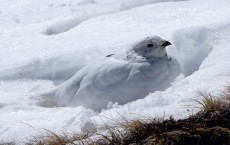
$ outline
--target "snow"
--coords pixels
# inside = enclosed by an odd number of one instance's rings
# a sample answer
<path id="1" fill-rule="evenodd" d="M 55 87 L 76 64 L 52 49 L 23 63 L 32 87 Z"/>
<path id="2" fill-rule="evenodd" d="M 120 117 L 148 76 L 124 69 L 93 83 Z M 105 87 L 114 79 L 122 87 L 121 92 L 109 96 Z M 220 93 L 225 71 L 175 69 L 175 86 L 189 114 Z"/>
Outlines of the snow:
<path id="1" fill-rule="evenodd" d="M 208 55 L 211 52 L 212 48 L 212 44 L 211 35 L 212 35 L 207 28 L 188 28 L 190 29 L 181 30 L 174 32 L 173 37 L 173 41 L 176 49 L 173 56 L 173 53 L 172 56 L 177 59 L 180 64 L 183 74 L 187 76 L 192 74 L 193 72 L 198 70 L 200 65 L 203 61 Z M 170 47 L 168 50 L 170 51 Z"/>
<path id="2" fill-rule="evenodd" d="M 183 118 L 194 113 L 198 110 L 195 106 L 194 99 L 199 99 L 198 90 L 217 94 L 229 84 L 230 63 L 229 59 L 230 49 L 230 4 L 228 0 L 211 0 L 205 1 L 193 0 L 189 1 L 173 0 L 145 0 L 141 1 L 135 0 L 34 0 L 27 1 L 19 0 L 1 0 L 0 5 L 0 54 L 1 58 L 0 65 L 0 140 L 4 142 L 16 142 L 16 144 L 23 144 L 34 137 L 44 135 L 46 129 L 59 133 L 64 132 L 71 133 L 97 129 L 102 133 L 104 123 L 112 125 L 128 120 L 156 118 L 168 118 L 171 114 L 176 118 Z M 126 56 L 126 52 L 138 42 L 154 34 L 174 44 L 166 49 L 173 61 L 161 61 L 152 64 L 147 62 L 131 62 L 119 58 Z M 85 96 L 79 101 L 72 95 L 80 89 L 79 96 Z M 106 58 L 107 54 L 115 54 L 114 58 Z M 93 103 L 87 106 L 83 103 L 88 101 Z M 81 82 L 80 88 L 76 82 Z M 177 67 L 179 62 L 181 70 Z"/>

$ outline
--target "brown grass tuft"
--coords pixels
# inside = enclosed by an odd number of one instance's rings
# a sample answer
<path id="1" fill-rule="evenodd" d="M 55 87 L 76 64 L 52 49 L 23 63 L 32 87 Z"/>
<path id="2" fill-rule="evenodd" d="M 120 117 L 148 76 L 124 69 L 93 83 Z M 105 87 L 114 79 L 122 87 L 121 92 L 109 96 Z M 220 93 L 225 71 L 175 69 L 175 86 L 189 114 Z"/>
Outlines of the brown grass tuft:
<path id="1" fill-rule="evenodd" d="M 125 127 L 126 129 L 135 130 L 138 128 L 143 127 L 144 123 L 143 122 L 136 120 L 138 121 L 133 121 L 126 124 Z"/>
<path id="2" fill-rule="evenodd" d="M 67 145 L 65 144 L 72 145 L 80 144 L 84 145 L 85 144 L 82 140 L 86 139 L 87 138 L 89 137 L 87 135 L 83 135 L 75 134 L 68 135 L 64 133 L 63 133 L 60 135 L 57 134 L 51 131 L 47 130 L 47 135 L 44 136 L 39 138 L 34 138 L 34 139 L 30 141 L 31 142 L 26 144 L 29 145 Z M 77 143 L 75 142 L 80 141 Z"/>
<path id="3" fill-rule="evenodd" d="M 202 109 L 206 111 L 218 110 L 222 109 L 225 105 L 223 104 L 225 104 L 222 99 L 217 97 L 210 94 L 202 93 L 199 94 L 203 97 L 202 98 L 201 100 L 196 100 L 196 101 L 200 106 L 201 104 Z"/>
<path id="4" fill-rule="evenodd" d="M 230 87 L 227 87 L 225 91 L 220 94 L 219 96 L 215 96 L 207 93 L 201 92 L 198 93 L 201 95 L 202 99 L 200 100 L 195 100 L 200 106 L 201 104 L 201 108 L 205 111 L 219 111 L 223 109 L 228 108 L 230 105 Z"/>

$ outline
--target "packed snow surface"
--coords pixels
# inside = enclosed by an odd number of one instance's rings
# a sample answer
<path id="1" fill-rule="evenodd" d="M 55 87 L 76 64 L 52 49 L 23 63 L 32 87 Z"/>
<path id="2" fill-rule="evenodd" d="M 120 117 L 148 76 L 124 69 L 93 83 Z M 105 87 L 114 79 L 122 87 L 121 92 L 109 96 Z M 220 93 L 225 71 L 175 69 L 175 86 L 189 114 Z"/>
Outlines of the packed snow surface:
<path id="1" fill-rule="evenodd" d="M 229 84 L 230 66 L 230 0 L 206 0 L 202 1 L 198 0 L 183 1 L 179 0 L 53 0 L 0 0 L 0 113 L 0 142 L 14 142 L 18 144 L 24 144 L 35 136 L 42 136 L 48 130 L 58 133 L 67 132 L 65 133 L 91 131 L 96 128 L 98 132 L 102 132 L 104 123 L 112 125 L 128 120 L 152 118 L 166 118 L 172 115 L 176 118 L 183 118 L 197 111 L 194 100 L 199 98 L 197 91 L 202 91 L 217 94 Z M 131 61 L 127 59 L 127 55 L 138 42 L 154 35 L 158 36 L 174 44 L 166 47 L 168 56 L 172 60 L 162 59 L 152 61 Z M 105 57 L 110 54 L 115 54 L 110 57 Z"/>

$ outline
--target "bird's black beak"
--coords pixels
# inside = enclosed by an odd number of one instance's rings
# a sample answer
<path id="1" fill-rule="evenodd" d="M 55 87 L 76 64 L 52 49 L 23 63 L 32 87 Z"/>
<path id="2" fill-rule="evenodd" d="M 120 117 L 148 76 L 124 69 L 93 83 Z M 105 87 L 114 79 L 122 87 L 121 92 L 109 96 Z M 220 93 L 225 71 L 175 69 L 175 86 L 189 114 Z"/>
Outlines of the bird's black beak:
<path id="1" fill-rule="evenodd" d="M 166 47 L 167 46 L 172 45 L 169 41 L 165 41 L 162 45 L 162 47 Z"/>

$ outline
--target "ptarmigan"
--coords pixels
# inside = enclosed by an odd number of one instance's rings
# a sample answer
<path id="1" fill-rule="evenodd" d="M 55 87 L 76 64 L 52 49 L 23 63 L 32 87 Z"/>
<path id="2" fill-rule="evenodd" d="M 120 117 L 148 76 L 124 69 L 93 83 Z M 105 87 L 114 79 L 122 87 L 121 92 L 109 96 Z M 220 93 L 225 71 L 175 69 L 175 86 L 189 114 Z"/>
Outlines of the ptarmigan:
<path id="1" fill-rule="evenodd" d="M 93 109 L 99 111 L 103 108 L 106 108 L 108 103 L 111 104 L 111 102 L 115 103 L 116 101 L 120 105 L 142 98 L 152 92 L 166 89 L 179 73 L 180 71 L 177 66 L 177 62 L 173 60 L 169 61 L 166 51 L 166 46 L 171 45 L 171 43 L 157 36 L 152 36 L 154 37 L 149 37 L 133 45 L 132 49 L 128 50 L 124 58 L 121 59 L 111 56 L 103 61 L 102 61 L 86 66 L 80 70 L 71 78 L 59 86 L 57 88 L 52 95 L 53 96 L 53 100 L 57 106 L 82 106 Z"/>
<path id="2" fill-rule="evenodd" d="M 168 59 L 170 60 L 170 58 L 168 58 L 166 51 L 166 46 L 172 45 L 170 42 L 163 39 L 157 36 L 151 36 L 153 37 L 148 37 L 145 39 L 135 44 L 134 45 L 131 49 L 127 51 L 127 58 L 129 61 L 136 62 L 150 61 L 156 59 Z M 110 54 L 105 57 L 111 57 L 115 54 Z"/>

